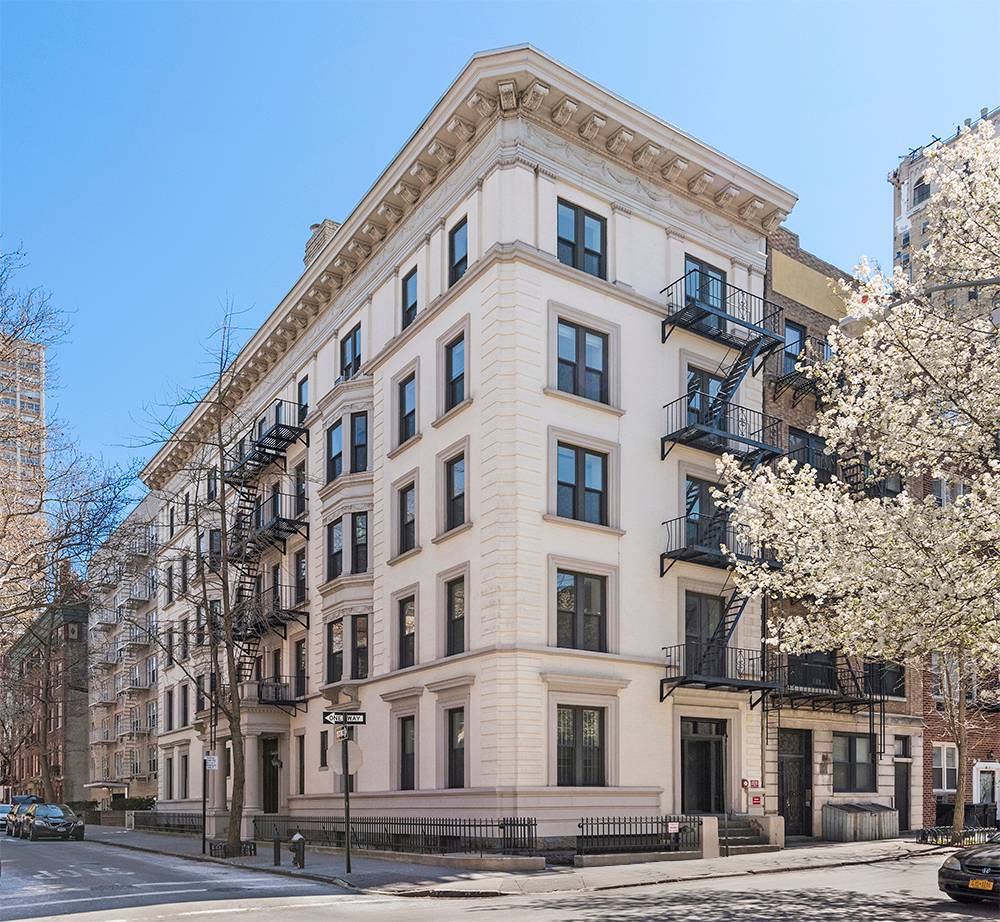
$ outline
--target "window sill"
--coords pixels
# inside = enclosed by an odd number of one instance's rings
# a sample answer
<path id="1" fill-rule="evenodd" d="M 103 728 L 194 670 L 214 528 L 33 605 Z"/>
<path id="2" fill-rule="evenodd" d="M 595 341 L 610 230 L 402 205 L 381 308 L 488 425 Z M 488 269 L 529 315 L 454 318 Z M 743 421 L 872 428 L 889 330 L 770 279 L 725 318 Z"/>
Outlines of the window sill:
<path id="1" fill-rule="evenodd" d="M 469 531 L 473 526 L 473 521 L 466 521 L 466 522 L 440 534 L 433 538 L 431 543 L 436 545 L 442 543 L 450 538 Z"/>
<path id="2" fill-rule="evenodd" d="M 387 565 L 393 566 L 410 558 L 418 554 L 422 549 L 420 545 L 416 545 L 416 546 L 391 558 L 386 561 Z"/>
<path id="3" fill-rule="evenodd" d="M 363 573 L 343 573 L 333 578 L 326 581 L 318 587 L 318 592 L 323 596 L 343 587 L 364 583 L 369 581 L 373 578 L 370 570 Z"/>
<path id="4" fill-rule="evenodd" d="M 625 414 L 624 410 L 605 403 L 547 386 L 543 388 L 543 394 L 553 397 L 566 400 L 575 404 L 604 412 L 619 417 Z"/>
<path id="5" fill-rule="evenodd" d="M 467 397 L 453 407 L 439 415 L 430 425 L 434 428 L 438 428 L 442 426 L 467 407 L 473 403 L 473 397 Z"/>
<path id="6" fill-rule="evenodd" d="M 373 481 L 373 472 L 369 470 L 355 472 L 343 473 L 334 479 L 325 483 L 319 490 L 317 494 L 321 502 L 325 502 L 335 495 L 351 486 Z"/>
<path id="7" fill-rule="evenodd" d="M 616 527 L 587 522 L 582 520 L 572 519 L 549 513 L 545 513 L 542 517 L 544 521 L 559 524 L 581 528 L 619 537 L 626 535 L 626 531 Z"/>
<path id="8" fill-rule="evenodd" d="M 406 449 L 420 441 L 422 437 L 422 433 L 418 431 L 415 435 L 412 436 L 404 442 L 398 445 L 387 453 L 387 458 L 392 459 L 396 457 L 406 450 Z"/>

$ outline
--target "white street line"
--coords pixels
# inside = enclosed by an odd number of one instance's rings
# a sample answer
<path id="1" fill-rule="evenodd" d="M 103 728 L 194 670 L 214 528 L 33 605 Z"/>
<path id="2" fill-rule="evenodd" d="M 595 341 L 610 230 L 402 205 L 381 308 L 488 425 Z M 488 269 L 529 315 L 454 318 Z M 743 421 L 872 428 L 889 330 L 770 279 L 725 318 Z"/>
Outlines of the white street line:
<path id="1" fill-rule="evenodd" d="M 40 906 L 78 903 L 90 901 L 98 901 L 116 899 L 134 899 L 138 896 L 171 895 L 186 893 L 204 892 L 208 892 L 208 888 L 193 889 L 152 891 L 141 894 L 134 894 L 130 893 L 124 894 L 111 895 L 38 902 L 32 903 L 32 906 Z"/>

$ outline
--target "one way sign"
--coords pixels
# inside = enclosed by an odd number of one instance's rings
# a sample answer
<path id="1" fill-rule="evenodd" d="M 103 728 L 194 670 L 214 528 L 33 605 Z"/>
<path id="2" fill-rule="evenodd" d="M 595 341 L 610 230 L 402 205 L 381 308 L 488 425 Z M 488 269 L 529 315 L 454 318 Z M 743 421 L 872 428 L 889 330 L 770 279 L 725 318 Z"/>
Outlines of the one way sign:
<path id="1" fill-rule="evenodd" d="M 366 712 L 324 711 L 323 718 L 323 724 L 356 726 L 366 724 Z"/>

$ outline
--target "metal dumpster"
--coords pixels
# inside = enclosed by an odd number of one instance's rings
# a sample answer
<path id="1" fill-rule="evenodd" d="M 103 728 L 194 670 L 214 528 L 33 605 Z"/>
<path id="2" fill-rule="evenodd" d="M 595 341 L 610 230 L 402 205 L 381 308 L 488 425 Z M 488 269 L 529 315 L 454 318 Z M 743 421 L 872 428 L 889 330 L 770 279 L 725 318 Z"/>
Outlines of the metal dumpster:
<path id="1" fill-rule="evenodd" d="M 824 804 L 822 810 L 822 838 L 831 841 L 862 841 L 892 838 L 898 836 L 898 813 L 895 808 L 871 802 L 842 802 Z"/>

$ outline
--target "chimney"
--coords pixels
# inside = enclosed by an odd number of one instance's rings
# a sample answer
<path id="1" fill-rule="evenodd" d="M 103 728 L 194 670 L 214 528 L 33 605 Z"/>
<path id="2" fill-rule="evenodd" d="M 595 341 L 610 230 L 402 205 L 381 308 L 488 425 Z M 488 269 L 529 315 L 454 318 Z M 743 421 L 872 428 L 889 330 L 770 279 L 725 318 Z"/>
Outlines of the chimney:
<path id="1" fill-rule="evenodd" d="M 325 244 L 333 237 L 341 224 L 325 218 L 321 223 L 314 224 L 310 226 L 311 233 L 305 248 L 304 263 L 307 268 L 312 263 Z"/>
<path id="2" fill-rule="evenodd" d="M 980 111 L 980 117 L 981 119 L 985 119 L 987 117 L 988 113 L 988 107 L 982 107 Z"/>

